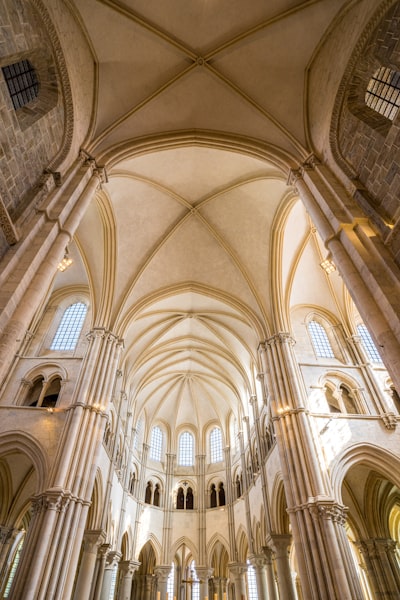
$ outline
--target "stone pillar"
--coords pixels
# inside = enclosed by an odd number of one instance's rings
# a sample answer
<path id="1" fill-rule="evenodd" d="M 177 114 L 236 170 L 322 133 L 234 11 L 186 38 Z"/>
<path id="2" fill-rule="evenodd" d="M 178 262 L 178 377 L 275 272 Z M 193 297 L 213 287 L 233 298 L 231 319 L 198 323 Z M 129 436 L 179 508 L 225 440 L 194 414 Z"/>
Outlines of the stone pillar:
<path id="1" fill-rule="evenodd" d="M 131 598 L 133 576 L 135 572 L 139 567 L 140 563 L 136 561 L 121 561 L 119 565 L 121 576 L 121 580 L 119 592 L 118 596 L 118 600 L 130 600 Z"/>
<path id="2" fill-rule="evenodd" d="M 246 581 L 245 577 L 247 572 L 247 565 L 243 563 L 229 563 L 228 567 L 231 573 L 235 588 L 235 600 L 246 600 L 247 595 L 246 592 Z"/>
<path id="3" fill-rule="evenodd" d="M 265 372 L 269 379 L 271 413 L 275 426 L 276 439 L 284 481 L 285 491 L 299 571 L 304 595 L 308 600 L 331 600 L 336 597 L 345 600 L 352 600 L 362 597 L 362 592 L 344 528 L 345 518 L 345 509 L 335 500 L 328 474 L 320 458 L 322 454 L 318 438 L 314 436 L 305 402 L 306 395 L 292 349 L 294 341 L 288 333 L 278 333 L 265 342 L 264 348 Z"/>
<path id="4" fill-rule="evenodd" d="M 213 569 L 208 567 L 196 567 L 196 573 L 200 580 L 200 600 L 204 600 L 204 598 L 209 596 L 209 581 L 213 573 Z M 213 600 L 210 597 L 209 600 Z"/>
<path id="5" fill-rule="evenodd" d="M 233 503 L 235 496 L 233 492 L 232 472 L 231 457 L 230 447 L 226 446 L 224 449 L 225 466 L 226 480 L 227 485 L 226 488 L 226 497 L 228 513 L 228 525 L 229 543 L 230 559 L 236 561 L 238 558 L 238 554 L 236 545 L 235 526 L 235 517 Z"/>
<path id="6" fill-rule="evenodd" d="M 275 554 L 275 559 L 278 575 L 278 579 L 279 597 L 286 600 L 295 600 L 296 598 L 293 586 L 293 581 L 289 561 L 289 556 L 288 549 L 291 542 L 291 535 L 270 535 L 270 542 Z"/>
<path id="7" fill-rule="evenodd" d="M 110 550 L 110 544 L 102 544 L 99 549 L 98 553 L 97 560 L 96 580 L 94 589 L 93 600 L 100 600 L 102 585 L 106 564 L 107 556 Z"/>
<path id="8" fill-rule="evenodd" d="M 265 568 L 267 561 L 265 556 L 261 555 L 250 555 L 249 560 L 254 569 L 256 579 L 257 589 L 257 594 L 258 600 L 271 600 L 268 591 L 266 572 Z M 288 596 L 288 600 L 290 600 L 290 596 Z"/>
<path id="9" fill-rule="evenodd" d="M 316 157 L 312 157 L 298 169 L 292 171 L 290 181 L 297 189 L 307 211 L 310 215 L 343 280 L 372 336 L 396 387 L 400 390 L 400 314 L 397 307 L 400 293 L 400 274 L 392 258 L 366 216 L 350 197 L 347 192 L 324 165 L 320 164 Z"/>
<path id="10" fill-rule="evenodd" d="M 152 575 L 146 575 L 144 578 L 144 588 L 142 596 L 142 600 L 153 600 L 152 596 L 153 588 L 154 583 L 153 582 L 154 579 Z"/>
<path id="11" fill-rule="evenodd" d="M 276 582 L 273 561 L 273 550 L 267 546 L 262 548 L 265 556 L 265 566 L 267 582 L 268 594 L 268 600 L 278 600 Z"/>
<path id="12" fill-rule="evenodd" d="M 74 594 L 74 600 L 87 600 L 93 583 L 93 578 L 96 562 L 98 550 L 100 546 L 104 543 L 104 531 L 87 531 L 84 535 L 82 556 L 80 564 L 79 572 Z"/>
<path id="13" fill-rule="evenodd" d="M 171 562 L 173 557 L 170 556 L 170 552 L 172 541 L 171 535 L 172 529 L 172 519 L 173 499 L 172 495 L 173 479 L 176 457 L 176 455 L 171 453 L 166 453 L 166 474 L 164 496 L 163 532 L 162 539 L 162 555 L 161 557 L 164 564 Z"/>
<path id="14" fill-rule="evenodd" d="M 36 311 L 48 291 L 59 263 L 64 255 L 66 247 L 72 238 L 95 194 L 104 176 L 103 172 L 96 168 L 94 161 L 78 161 L 61 187 L 56 189 L 49 198 L 46 207 L 36 210 L 35 222 L 31 222 L 31 231 L 16 249 L 14 258 L 0 275 L 0 298 L 2 309 L 0 317 L 0 379 L 4 379 Z"/>
<path id="15" fill-rule="evenodd" d="M 118 564 L 121 557 L 121 553 L 114 551 L 110 551 L 107 556 L 105 568 L 103 578 L 102 587 L 100 596 L 100 600 L 109 600 L 114 572 L 118 568 Z"/>
<path id="16" fill-rule="evenodd" d="M 396 542 L 391 539 L 373 538 L 375 539 L 360 540 L 357 544 L 364 558 L 367 570 L 368 576 L 376 598 L 397 598 L 400 590 L 400 576 L 398 562 L 396 555 Z"/>
<path id="17" fill-rule="evenodd" d="M 157 585 L 157 590 L 160 594 L 160 600 L 166 600 L 167 586 L 168 582 L 168 578 L 171 571 L 171 565 L 159 565 L 154 568 L 154 573 L 156 577 Z"/>

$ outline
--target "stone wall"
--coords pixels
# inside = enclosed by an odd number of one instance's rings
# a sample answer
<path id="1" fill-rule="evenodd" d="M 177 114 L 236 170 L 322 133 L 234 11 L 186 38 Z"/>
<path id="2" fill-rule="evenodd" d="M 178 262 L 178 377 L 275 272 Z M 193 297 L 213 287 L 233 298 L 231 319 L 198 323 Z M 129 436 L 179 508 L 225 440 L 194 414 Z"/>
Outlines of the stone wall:
<path id="1" fill-rule="evenodd" d="M 0 73 L 0 118 L 1 124 L 0 147 L 0 196 L 14 223 L 28 204 L 32 190 L 39 180 L 43 172 L 60 149 L 64 130 L 64 106 L 51 46 L 46 29 L 28 0 L 0 0 L 0 12 L 2 19 L 0 30 L 0 67 L 11 64 L 23 59 L 29 59 L 37 72 L 40 87 L 38 98 L 27 106 L 15 111 L 1 70 Z"/>
<path id="2" fill-rule="evenodd" d="M 353 172 L 353 177 L 365 187 L 363 202 L 371 205 L 372 209 L 378 213 L 383 220 L 394 223 L 399 216 L 400 172 L 400 115 L 398 114 L 394 121 L 390 121 L 365 105 L 365 93 L 369 79 L 380 66 L 388 67 L 393 70 L 400 70 L 400 2 L 397 3 L 388 11 L 366 42 L 352 73 L 346 90 L 337 134 L 339 151 Z"/>

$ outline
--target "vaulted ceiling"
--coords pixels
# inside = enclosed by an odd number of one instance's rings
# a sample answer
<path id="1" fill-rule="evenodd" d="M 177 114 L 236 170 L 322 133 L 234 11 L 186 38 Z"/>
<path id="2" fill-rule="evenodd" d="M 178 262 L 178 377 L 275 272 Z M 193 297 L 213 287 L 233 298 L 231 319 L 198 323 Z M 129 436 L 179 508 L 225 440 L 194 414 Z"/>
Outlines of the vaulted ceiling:
<path id="1" fill-rule="evenodd" d="M 69 8 L 87 37 L 97 72 L 91 128 L 83 148 L 106 168 L 108 178 L 82 222 L 71 250 L 76 262 L 69 272 L 57 276 L 55 288 L 79 284 L 89 285 L 96 324 L 105 325 L 124 338 L 124 384 L 137 415 L 143 410 L 150 423 L 158 420 L 173 427 L 192 426 L 201 430 L 214 421 L 227 428 L 230 415 L 246 414 L 248 397 L 257 391 L 259 370 L 258 344 L 274 332 L 290 328 L 289 307 L 303 303 L 326 302 L 332 311 L 340 312 L 343 299 L 337 282 L 334 290 L 319 265 L 325 254 L 309 219 L 286 180 L 289 167 L 303 161 L 310 152 L 307 112 L 307 72 L 315 54 L 344 7 L 356 3 L 343 0 L 250 0 L 169 0 L 161 3 L 144 0 L 69 0 Z M 303 274 L 314 272 L 312 277 L 308 286 Z M 337 302 L 328 299 L 337 292 Z"/>

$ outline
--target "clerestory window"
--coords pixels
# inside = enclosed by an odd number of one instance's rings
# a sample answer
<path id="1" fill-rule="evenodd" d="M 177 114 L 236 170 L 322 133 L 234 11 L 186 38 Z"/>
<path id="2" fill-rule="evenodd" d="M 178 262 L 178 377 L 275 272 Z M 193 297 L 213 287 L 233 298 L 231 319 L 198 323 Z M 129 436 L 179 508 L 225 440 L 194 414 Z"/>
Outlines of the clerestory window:
<path id="1" fill-rule="evenodd" d="M 193 435 L 188 432 L 183 432 L 179 439 L 179 447 L 178 464 L 181 466 L 193 466 L 194 462 L 194 448 Z"/>
<path id="2" fill-rule="evenodd" d="M 372 362 L 379 363 L 383 362 L 381 357 L 377 349 L 367 328 L 364 324 L 358 324 L 357 327 L 358 335 L 360 336 L 362 343 L 369 358 Z"/>
<path id="3" fill-rule="evenodd" d="M 65 311 L 50 347 L 51 350 L 74 350 L 78 341 L 79 336 L 81 332 L 87 311 L 87 306 L 80 301 L 69 306 Z"/>
<path id="4" fill-rule="evenodd" d="M 215 463 L 223 461 L 222 440 L 222 436 L 220 427 L 215 427 L 210 434 L 210 455 L 211 463 Z"/>
<path id="5" fill-rule="evenodd" d="M 161 429 L 157 426 L 153 428 L 151 433 L 150 452 L 150 459 L 157 461 L 161 461 L 163 441 L 163 435 Z"/>
<path id="6" fill-rule="evenodd" d="M 392 70 L 386 67 L 380 67 L 374 74 L 369 81 L 365 95 L 365 101 L 366 105 L 385 117 L 390 120 L 394 120 L 398 112 L 400 105 L 400 72 Z"/>
<path id="7" fill-rule="evenodd" d="M 314 320 L 313 320 L 308 323 L 308 330 L 310 334 L 315 353 L 317 357 L 326 358 L 335 358 L 328 336 L 324 328 L 321 324 Z"/>
<path id="8" fill-rule="evenodd" d="M 25 59 L 2 68 L 3 73 L 13 105 L 14 109 L 17 110 L 28 104 L 37 98 L 39 91 L 39 84 L 36 72 L 30 61 Z"/>

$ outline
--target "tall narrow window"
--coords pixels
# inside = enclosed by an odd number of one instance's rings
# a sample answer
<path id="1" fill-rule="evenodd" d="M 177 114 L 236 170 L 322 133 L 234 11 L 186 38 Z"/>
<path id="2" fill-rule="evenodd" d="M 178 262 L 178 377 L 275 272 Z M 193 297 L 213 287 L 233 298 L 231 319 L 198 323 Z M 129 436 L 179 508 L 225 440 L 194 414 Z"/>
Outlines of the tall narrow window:
<path id="1" fill-rule="evenodd" d="M 250 564 L 249 559 L 247 562 L 247 579 L 248 595 L 248 599 L 251 600 L 258 600 L 258 596 L 256 578 L 254 567 Z"/>
<path id="2" fill-rule="evenodd" d="M 220 427 L 215 427 L 210 434 L 210 449 L 211 463 L 221 462 L 223 460 L 222 447 L 222 436 Z"/>
<path id="3" fill-rule="evenodd" d="M 310 334 L 316 356 L 323 358 L 334 358 L 334 354 L 327 334 L 324 328 L 321 324 L 314 320 L 313 320 L 308 323 L 308 330 Z"/>
<path id="4" fill-rule="evenodd" d="M 152 428 L 150 447 L 150 459 L 157 461 L 161 461 L 162 450 L 163 442 L 163 435 L 161 429 L 157 426 Z"/>
<path id="5" fill-rule="evenodd" d="M 400 72 L 392 70 L 386 67 L 382 67 L 377 70 L 369 81 L 365 95 L 365 101 L 366 105 L 390 120 L 394 120 L 398 112 L 400 105 Z"/>
<path id="6" fill-rule="evenodd" d="M 5 589 L 3 594 L 3 598 L 9 598 L 9 594 L 13 580 L 14 580 L 15 575 L 19 562 L 23 544 L 24 542 L 24 536 L 19 543 L 16 550 L 9 573 Z"/>
<path id="7" fill-rule="evenodd" d="M 184 466 L 193 466 L 194 462 L 194 447 L 193 438 L 192 434 L 188 432 L 183 432 L 179 439 L 179 465 Z"/>
<path id="8" fill-rule="evenodd" d="M 39 84 L 35 70 L 31 63 L 27 60 L 23 60 L 4 67 L 3 66 L 2 70 L 15 111 L 16 110 L 26 105 L 37 98 L 39 90 Z"/>
<path id="9" fill-rule="evenodd" d="M 369 359 L 373 362 L 378 363 L 382 363 L 382 360 L 377 349 L 367 328 L 364 324 L 357 325 L 357 330 Z"/>
<path id="10" fill-rule="evenodd" d="M 199 579 L 197 575 L 195 563 L 195 561 L 192 561 L 190 567 L 190 576 L 193 581 L 192 585 L 191 586 L 191 600 L 199 600 L 200 598 L 200 584 Z"/>
<path id="11" fill-rule="evenodd" d="M 168 598 L 172 598 L 176 596 L 175 591 L 175 565 L 176 564 L 172 563 L 170 574 L 169 574 L 167 582 L 167 590 Z"/>
<path id="12" fill-rule="evenodd" d="M 84 303 L 78 302 L 69 306 L 65 311 L 53 340 L 50 349 L 53 350 L 74 350 L 76 346 L 83 324 L 87 311 L 87 307 Z"/>

